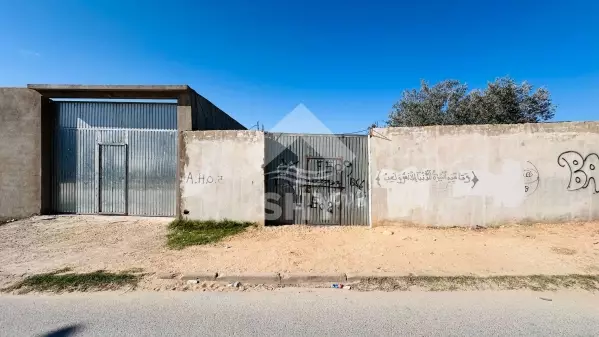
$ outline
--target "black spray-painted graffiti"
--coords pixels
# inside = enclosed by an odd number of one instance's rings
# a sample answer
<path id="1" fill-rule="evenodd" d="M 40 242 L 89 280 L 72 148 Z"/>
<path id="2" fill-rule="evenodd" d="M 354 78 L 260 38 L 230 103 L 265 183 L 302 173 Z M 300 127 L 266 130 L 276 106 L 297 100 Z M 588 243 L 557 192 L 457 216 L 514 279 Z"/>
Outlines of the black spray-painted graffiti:
<path id="1" fill-rule="evenodd" d="M 437 172 L 436 170 L 426 170 L 422 171 L 414 171 L 394 172 L 390 173 L 384 172 L 382 178 L 387 182 L 394 182 L 400 184 L 404 184 L 407 182 L 425 182 L 429 181 L 440 182 L 447 182 L 451 183 L 456 181 L 460 181 L 466 184 L 472 183 L 471 189 L 475 187 L 479 180 L 474 171 L 464 173 L 456 172 L 449 173 L 446 171 Z M 377 181 L 380 179 L 378 176 Z"/>
<path id="2" fill-rule="evenodd" d="M 365 182 L 363 179 L 361 182 L 354 178 L 350 177 L 353 172 L 353 163 L 336 159 L 308 158 L 308 169 L 302 169 L 297 166 L 300 161 L 292 162 L 285 162 L 283 159 L 275 171 L 266 173 L 269 179 L 279 181 L 293 188 L 298 187 L 321 187 L 343 189 L 346 187 L 342 182 L 343 178 L 341 176 L 343 171 L 350 180 L 350 187 L 356 187 L 363 188 Z"/>
<path id="3" fill-rule="evenodd" d="M 206 175 L 200 173 L 194 176 L 192 173 L 189 173 L 187 177 L 186 182 L 188 184 L 213 184 L 220 183 L 224 180 L 222 176 L 218 176 Z"/>
<path id="4" fill-rule="evenodd" d="M 314 158 L 307 158 L 308 170 L 310 177 L 305 180 L 302 184 L 303 186 L 335 188 L 344 189 L 345 187 L 342 182 L 342 173 L 346 173 L 346 177 L 350 177 L 353 172 L 353 165 L 350 161 L 333 158 L 334 159 Z"/>
<path id="5" fill-rule="evenodd" d="M 527 196 L 535 192 L 538 187 L 540 180 L 539 173 L 537 169 L 534 164 L 529 161 L 528 160 L 524 169 L 523 168 L 524 187 L 524 191 Z"/>
<path id="6" fill-rule="evenodd" d="M 338 192 L 328 193 L 320 193 L 319 192 L 311 194 L 310 205 L 311 208 L 319 208 L 320 210 L 324 210 L 330 213 L 334 213 L 334 207 L 339 205 L 340 199 L 341 194 Z"/>
<path id="7" fill-rule="evenodd" d="M 359 180 L 352 177 L 350 179 L 350 185 L 351 187 L 355 187 L 360 190 L 363 190 L 364 188 L 365 183 L 365 179 Z"/>
<path id="8" fill-rule="evenodd" d="M 340 209 L 342 203 L 346 207 L 353 207 L 362 208 L 367 204 L 366 195 L 363 190 L 366 189 L 366 180 L 354 177 L 354 162 L 340 158 L 305 157 L 305 160 L 287 162 L 283 158 L 274 171 L 264 173 L 268 181 L 272 181 L 274 186 L 278 193 L 293 193 L 293 203 L 300 207 L 308 209 L 318 209 L 328 213 L 336 213 L 334 209 Z"/>
<path id="9" fill-rule="evenodd" d="M 321 158 L 308 158 L 308 165 L 311 166 L 310 163 L 311 161 L 315 161 L 316 168 L 316 172 L 322 173 L 328 176 L 333 175 L 339 172 L 345 171 L 347 176 L 350 176 L 353 172 L 353 163 L 346 160 L 342 161 L 336 158 L 331 159 Z"/>
<path id="10" fill-rule="evenodd" d="M 597 184 L 597 180 L 599 177 L 599 155 L 592 153 L 584 157 L 579 152 L 573 151 L 567 151 L 560 154 L 557 160 L 558 164 L 562 167 L 568 166 L 570 170 L 570 176 L 569 183 L 567 187 L 568 191 L 574 191 L 582 189 L 586 189 L 590 184 L 592 180 L 594 182 L 592 189 L 594 193 L 599 193 Z"/>

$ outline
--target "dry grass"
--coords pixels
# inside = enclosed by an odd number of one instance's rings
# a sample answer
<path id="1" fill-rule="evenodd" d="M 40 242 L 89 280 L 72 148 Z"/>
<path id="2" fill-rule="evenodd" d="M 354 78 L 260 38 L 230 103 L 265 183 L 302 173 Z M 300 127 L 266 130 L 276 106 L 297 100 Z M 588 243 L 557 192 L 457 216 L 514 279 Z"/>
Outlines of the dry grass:
<path id="1" fill-rule="evenodd" d="M 410 276 L 395 278 L 372 278 L 361 281 L 357 286 L 358 290 L 368 291 L 373 290 L 396 291 L 406 291 L 415 288 L 430 291 L 453 291 L 476 290 L 515 290 L 526 289 L 536 291 L 551 291 L 561 289 L 580 289 L 588 291 L 595 291 L 599 290 L 599 275 L 589 275 L 571 274 L 569 275 L 539 275 L 517 276 L 491 276 L 487 277 L 469 276 Z"/>
<path id="2" fill-rule="evenodd" d="M 576 250 L 568 248 L 554 247 L 551 248 L 551 249 L 553 253 L 564 255 L 574 255 L 578 252 Z"/>
<path id="3" fill-rule="evenodd" d="M 42 292 L 85 291 L 112 290 L 120 288 L 124 286 L 136 286 L 142 276 L 133 274 L 128 272 L 116 273 L 112 273 L 104 271 L 97 271 L 89 273 L 70 273 L 68 267 L 57 271 L 30 276 L 16 284 L 1 290 L 6 291 L 20 290 L 22 292 L 37 291 Z"/>

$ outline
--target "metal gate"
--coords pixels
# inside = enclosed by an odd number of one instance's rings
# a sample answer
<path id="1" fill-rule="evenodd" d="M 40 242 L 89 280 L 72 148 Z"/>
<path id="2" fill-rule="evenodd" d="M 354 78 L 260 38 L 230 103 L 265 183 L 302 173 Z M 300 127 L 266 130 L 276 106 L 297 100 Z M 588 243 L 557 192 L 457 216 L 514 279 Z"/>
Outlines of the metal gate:
<path id="1" fill-rule="evenodd" d="M 369 225 L 368 178 L 368 136 L 352 135 L 325 135 L 266 133 L 265 138 L 265 156 L 266 224 L 359 225 Z"/>
<path id="2" fill-rule="evenodd" d="M 101 144 L 99 146 L 99 161 L 100 165 L 99 170 L 99 212 L 106 214 L 126 214 L 127 203 L 126 199 L 127 191 L 127 151 L 126 144 Z"/>
<path id="3" fill-rule="evenodd" d="M 56 101 L 57 116 L 53 148 L 53 156 L 52 206 L 55 213 L 97 214 L 120 214 L 154 216 L 174 216 L 176 211 L 176 193 L 177 133 L 176 104 L 172 103 L 88 102 Z"/>

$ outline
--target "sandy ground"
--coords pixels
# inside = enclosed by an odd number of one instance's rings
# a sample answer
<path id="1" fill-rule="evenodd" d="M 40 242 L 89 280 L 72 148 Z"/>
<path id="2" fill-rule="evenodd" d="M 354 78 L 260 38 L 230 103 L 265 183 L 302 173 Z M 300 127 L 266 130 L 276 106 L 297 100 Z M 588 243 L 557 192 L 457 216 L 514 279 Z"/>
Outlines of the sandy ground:
<path id="1" fill-rule="evenodd" d="M 599 274 L 599 222 L 560 224 L 541 224 L 478 230 L 464 229 L 429 229 L 385 226 L 372 229 L 360 227 L 322 227 L 292 226 L 251 229 L 244 233 L 213 245 L 192 247 L 178 251 L 165 248 L 168 218 L 151 218 L 94 216 L 45 216 L 0 225 L 0 276 L 22 276 L 70 267 L 77 271 L 92 271 L 102 269 L 117 271 L 140 268 L 147 272 L 168 272 L 181 273 L 210 271 L 231 272 L 337 272 L 375 274 L 384 273 L 426 275 L 514 275 L 579 273 L 584 274 Z"/>

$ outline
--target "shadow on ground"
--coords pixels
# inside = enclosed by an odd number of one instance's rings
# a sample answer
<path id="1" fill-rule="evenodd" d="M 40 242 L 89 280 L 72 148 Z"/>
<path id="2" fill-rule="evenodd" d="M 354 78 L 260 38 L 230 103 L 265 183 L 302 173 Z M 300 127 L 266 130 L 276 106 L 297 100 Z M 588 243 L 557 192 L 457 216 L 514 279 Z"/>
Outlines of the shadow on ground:
<path id="1" fill-rule="evenodd" d="M 77 325 L 73 325 L 61 328 L 54 331 L 49 332 L 45 334 L 40 335 L 40 337 L 68 337 L 75 336 L 76 333 L 82 331 L 84 326 L 80 324 L 75 324 Z"/>

